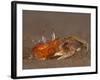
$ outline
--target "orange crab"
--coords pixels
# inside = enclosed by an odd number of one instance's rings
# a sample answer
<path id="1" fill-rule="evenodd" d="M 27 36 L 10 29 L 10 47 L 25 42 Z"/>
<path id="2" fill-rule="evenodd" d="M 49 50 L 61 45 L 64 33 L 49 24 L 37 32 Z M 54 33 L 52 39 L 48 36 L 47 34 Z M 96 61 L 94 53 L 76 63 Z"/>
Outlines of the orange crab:
<path id="1" fill-rule="evenodd" d="M 55 38 L 55 36 L 53 33 L 53 39 L 49 41 L 42 42 L 35 45 L 32 49 L 32 53 L 35 57 L 37 60 L 45 60 L 49 59 L 53 57 L 58 57 L 57 60 L 63 59 L 69 57 L 73 55 L 82 49 L 83 47 L 87 49 L 85 50 L 88 50 L 88 46 L 87 42 L 82 40 L 77 37 L 73 36 L 69 36 L 65 38 Z"/>
<path id="2" fill-rule="evenodd" d="M 58 48 L 62 42 L 58 39 L 54 39 L 56 40 L 45 42 L 47 43 L 40 43 L 35 45 L 35 48 L 34 46 L 32 50 L 33 54 L 34 56 L 35 54 L 35 58 L 39 60 L 45 60 L 51 58 L 54 54 L 55 53 L 60 49 Z"/>

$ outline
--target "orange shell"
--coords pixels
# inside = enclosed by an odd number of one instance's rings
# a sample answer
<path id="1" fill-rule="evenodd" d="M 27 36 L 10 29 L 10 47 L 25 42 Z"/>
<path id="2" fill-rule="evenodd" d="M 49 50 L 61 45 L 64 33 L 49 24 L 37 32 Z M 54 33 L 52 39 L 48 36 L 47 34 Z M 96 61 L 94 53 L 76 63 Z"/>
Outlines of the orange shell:
<path id="1" fill-rule="evenodd" d="M 36 59 L 41 60 L 45 60 L 52 57 L 56 51 L 57 52 L 59 49 L 59 45 L 61 44 L 61 40 L 57 39 L 56 40 L 45 42 L 47 43 L 39 43 L 34 46 L 36 47 L 33 47 L 32 51 L 34 56 L 35 56 Z"/>

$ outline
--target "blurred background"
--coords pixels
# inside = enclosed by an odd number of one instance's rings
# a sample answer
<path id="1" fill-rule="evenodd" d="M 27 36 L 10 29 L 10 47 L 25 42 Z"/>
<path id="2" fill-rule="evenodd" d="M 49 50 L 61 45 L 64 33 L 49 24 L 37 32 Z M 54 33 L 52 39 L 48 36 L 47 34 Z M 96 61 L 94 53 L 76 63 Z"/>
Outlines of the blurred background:
<path id="1" fill-rule="evenodd" d="M 34 57 L 30 60 L 28 59 L 32 53 L 32 48 L 35 44 L 35 43 L 31 41 L 35 41 L 36 42 L 41 39 L 42 36 L 45 36 L 47 40 L 50 40 L 51 38 L 52 33 L 55 32 L 57 38 L 58 37 L 67 37 L 69 35 L 73 35 L 78 37 L 86 41 L 89 45 L 90 46 L 90 25 L 91 27 L 90 22 L 91 19 L 90 14 L 82 13 L 75 13 L 59 12 L 51 12 L 41 11 L 37 11 L 23 10 L 23 69 L 27 69 L 42 68 L 48 68 L 65 67 L 75 67 L 86 66 L 90 66 L 90 55 L 91 55 L 90 51 L 90 47 L 88 53 L 86 53 L 83 51 L 80 52 L 69 58 L 63 60 L 59 60 L 59 61 L 55 59 L 52 59 L 44 61 L 38 61 L 34 59 Z"/>

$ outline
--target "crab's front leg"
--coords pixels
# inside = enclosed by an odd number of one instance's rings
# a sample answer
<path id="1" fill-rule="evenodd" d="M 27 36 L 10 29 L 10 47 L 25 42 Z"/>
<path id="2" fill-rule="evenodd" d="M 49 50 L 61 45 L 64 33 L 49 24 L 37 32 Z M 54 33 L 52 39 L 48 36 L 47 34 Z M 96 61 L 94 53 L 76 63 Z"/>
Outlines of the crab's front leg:
<path id="1" fill-rule="evenodd" d="M 64 59 L 70 57 L 72 55 L 68 54 L 67 55 L 63 55 L 56 59 L 59 60 Z"/>
<path id="2" fill-rule="evenodd" d="M 64 54 L 58 58 L 56 59 L 59 60 L 63 59 L 73 56 L 75 53 L 75 51 L 71 51 L 67 52 L 64 52 Z"/>
<path id="3" fill-rule="evenodd" d="M 66 55 L 63 55 L 58 58 L 56 59 L 59 60 L 64 59 L 70 56 Z"/>
<path id="4" fill-rule="evenodd" d="M 56 59 L 59 60 L 64 59 L 70 57 L 74 55 L 76 51 L 75 50 L 67 51 L 67 52 L 63 50 L 60 51 L 54 54 L 56 55 L 53 56 L 60 56 Z"/>

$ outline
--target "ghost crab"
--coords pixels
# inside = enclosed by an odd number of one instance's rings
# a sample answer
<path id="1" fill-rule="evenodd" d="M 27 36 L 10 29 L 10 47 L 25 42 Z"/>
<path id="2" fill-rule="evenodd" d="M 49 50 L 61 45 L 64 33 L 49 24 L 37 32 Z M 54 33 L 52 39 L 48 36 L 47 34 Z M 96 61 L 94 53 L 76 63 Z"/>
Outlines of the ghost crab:
<path id="1" fill-rule="evenodd" d="M 43 42 L 40 42 L 35 45 L 32 49 L 32 55 L 35 56 L 36 59 L 39 60 L 45 60 L 53 58 L 51 57 L 56 58 L 57 56 L 57 60 L 64 59 L 72 56 L 83 49 L 84 47 L 87 52 L 88 50 L 88 43 L 86 41 L 82 40 L 79 38 L 75 36 L 70 36 L 62 38 L 56 38 L 54 33 L 53 32 L 52 39 L 53 40 L 46 41 L 46 40 L 43 36 L 42 39 Z"/>

